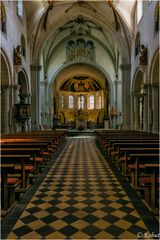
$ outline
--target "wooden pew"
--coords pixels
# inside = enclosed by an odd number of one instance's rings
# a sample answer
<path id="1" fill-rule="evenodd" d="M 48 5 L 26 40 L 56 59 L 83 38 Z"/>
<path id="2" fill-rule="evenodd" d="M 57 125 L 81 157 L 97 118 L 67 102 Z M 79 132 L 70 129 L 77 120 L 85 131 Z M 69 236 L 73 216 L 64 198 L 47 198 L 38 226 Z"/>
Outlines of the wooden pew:
<path id="1" fill-rule="evenodd" d="M 120 163 L 121 166 L 122 164 L 127 162 L 127 157 L 128 159 L 129 155 L 133 153 L 137 154 L 141 153 L 139 154 L 148 153 L 159 153 L 160 149 L 157 145 L 157 147 L 151 147 L 149 146 L 151 145 L 147 146 L 144 144 L 142 145 L 138 145 L 138 147 L 134 145 L 132 147 L 128 146 L 130 147 L 119 147 L 117 155 L 115 155 L 116 166 L 117 165 L 118 167 Z M 123 171 L 124 176 L 126 173 L 126 166 L 124 166 Z"/>
<path id="2" fill-rule="evenodd" d="M 113 155 L 111 153 L 115 151 L 116 151 L 116 144 L 119 143 L 132 143 L 133 145 L 137 143 L 155 143 L 155 144 L 159 143 L 159 140 L 151 139 L 134 139 L 130 138 L 132 139 L 128 138 L 130 139 L 116 139 L 112 140 L 114 139 L 109 140 L 108 147 L 106 145 L 106 150 L 107 150 L 109 155 Z"/>
<path id="3" fill-rule="evenodd" d="M 157 148 L 159 147 L 159 143 L 157 142 L 143 142 L 143 141 L 141 142 L 137 141 L 139 142 L 134 141 L 136 142 L 117 142 L 113 144 L 114 146 L 112 152 L 111 151 L 110 155 L 116 157 L 114 158 L 119 158 L 120 156 L 120 149 L 125 148 L 146 148 L 144 147 L 151 148 Z"/>
<path id="4" fill-rule="evenodd" d="M 13 206 L 14 206 L 16 202 L 15 197 L 15 190 L 16 188 L 20 188 L 21 184 L 21 182 L 20 178 L 14 177 L 8 177 L 8 174 L 13 172 L 14 166 L 14 164 L 2 164 L 1 162 L 1 208 L 2 212 L 1 213 L 3 217 Z"/>
<path id="5" fill-rule="evenodd" d="M 67 134 L 66 130 L 63 132 L 52 132 L 48 133 L 48 132 L 24 133 L 8 134 L 3 135 L 1 141 L 0 139 L 1 145 L 1 169 L 2 195 L 3 205 L 2 203 L 3 211 L 5 208 L 5 213 L 15 202 L 15 192 L 25 192 L 29 184 L 27 183 L 29 172 L 36 169 L 37 163 L 40 159 L 47 158 L 51 156 L 57 152 L 60 147 L 65 141 Z M 20 174 L 17 175 L 17 172 L 20 172 Z"/>
<path id="6" fill-rule="evenodd" d="M 160 164 L 158 163 L 148 163 L 144 164 L 145 171 L 144 169 L 145 176 L 140 176 L 138 180 L 139 181 L 139 185 L 145 188 L 145 200 L 151 208 L 152 209 L 154 210 L 155 214 L 157 214 L 159 213 L 158 209 L 159 205 L 159 184 L 160 180 L 159 176 Z"/>
<path id="7" fill-rule="evenodd" d="M 4 155 L 12 155 L 25 154 L 29 154 L 31 155 L 30 159 L 32 164 L 33 164 L 34 168 L 34 176 L 38 176 L 36 175 L 40 172 L 38 171 L 39 165 L 40 165 L 44 164 L 44 160 L 43 155 L 42 157 L 43 151 L 42 152 L 41 148 L 31 148 L 27 147 L 23 148 L 25 147 L 14 148 L 16 147 L 12 148 L 4 148 L 4 146 L 2 146 L 1 150 L 1 154 Z M 20 167 L 19 165 L 19 169 L 20 171 Z M 18 171 L 18 168 L 17 169 Z"/>
<path id="8" fill-rule="evenodd" d="M 160 154 L 158 153 L 146 153 L 148 154 L 142 153 L 144 154 L 136 153 L 132 154 L 131 153 L 127 159 L 126 163 L 127 171 L 132 173 L 132 183 L 135 188 L 139 187 L 138 186 L 138 179 L 141 172 L 139 166 L 140 165 L 142 165 L 152 163 L 158 163 L 159 161 Z"/>
<path id="9" fill-rule="evenodd" d="M 1 154 L 1 164 L 13 164 L 13 168 L 18 167 L 21 169 L 21 187 L 20 192 L 25 192 L 26 190 L 26 183 L 28 179 L 27 180 L 28 175 L 27 173 L 28 171 L 30 172 L 34 171 L 34 167 L 33 166 L 30 162 L 31 162 L 30 159 L 31 155 L 25 154 L 21 155 L 23 154 L 16 155 L 10 154 Z"/>
<path id="10" fill-rule="evenodd" d="M 159 163 L 159 155 L 160 157 L 159 150 L 160 150 L 159 143 L 159 135 L 157 134 L 148 133 L 131 131 L 103 131 L 101 132 L 96 132 L 97 142 L 101 150 L 107 152 L 107 156 L 111 156 L 112 160 L 116 161 L 116 166 L 123 166 L 122 170 L 122 175 L 131 174 L 131 184 L 136 190 L 141 191 L 145 189 L 145 198 L 146 202 L 148 202 L 152 209 L 154 209 L 156 204 L 155 201 L 156 198 L 155 193 L 157 192 L 155 183 L 154 185 L 152 180 L 151 180 L 149 185 L 146 186 L 145 180 L 150 181 L 147 179 L 152 179 L 154 177 L 146 178 L 146 166 L 153 166 Z M 152 167 L 151 167 L 150 171 L 152 176 L 153 174 Z M 143 184 L 141 183 L 143 179 Z M 149 196 L 148 199 L 146 196 Z M 156 179 L 155 175 L 154 179 Z M 145 185 L 145 187 L 141 185 Z"/>

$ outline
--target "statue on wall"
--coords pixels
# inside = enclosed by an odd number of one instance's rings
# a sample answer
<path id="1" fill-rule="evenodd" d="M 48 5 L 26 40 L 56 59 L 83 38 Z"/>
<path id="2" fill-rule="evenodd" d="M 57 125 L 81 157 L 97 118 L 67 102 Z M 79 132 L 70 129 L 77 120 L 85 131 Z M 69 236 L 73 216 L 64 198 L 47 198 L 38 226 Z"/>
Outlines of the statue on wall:
<path id="1" fill-rule="evenodd" d="M 21 67 L 22 64 L 21 52 L 22 53 L 21 47 L 22 46 L 18 45 L 17 46 L 14 50 L 14 65 L 20 65 Z"/>
<path id="2" fill-rule="evenodd" d="M 147 48 L 143 45 L 141 45 L 140 48 L 140 58 L 139 56 L 140 65 L 147 65 Z"/>

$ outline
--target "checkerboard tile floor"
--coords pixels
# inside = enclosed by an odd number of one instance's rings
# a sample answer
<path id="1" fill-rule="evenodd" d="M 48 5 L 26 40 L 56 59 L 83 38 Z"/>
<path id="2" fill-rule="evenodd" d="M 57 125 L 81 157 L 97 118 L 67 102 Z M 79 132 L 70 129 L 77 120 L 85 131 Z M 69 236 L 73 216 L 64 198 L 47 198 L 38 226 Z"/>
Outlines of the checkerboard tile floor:
<path id="1" fill-rule="evenodd" d="M 35 194 L 18 220 L 6 239 L 137 239 L 137 232 L 144 233 L 148 231 L 144 223 L 138 213 L 134 208 L 128 197 L 114 175 L 106 161 L 103 157 L 99 158 L 99 151 L 96 146 L 94 138 L 72 138 L 67 148 L 51 169 L 44 181 Z"/>

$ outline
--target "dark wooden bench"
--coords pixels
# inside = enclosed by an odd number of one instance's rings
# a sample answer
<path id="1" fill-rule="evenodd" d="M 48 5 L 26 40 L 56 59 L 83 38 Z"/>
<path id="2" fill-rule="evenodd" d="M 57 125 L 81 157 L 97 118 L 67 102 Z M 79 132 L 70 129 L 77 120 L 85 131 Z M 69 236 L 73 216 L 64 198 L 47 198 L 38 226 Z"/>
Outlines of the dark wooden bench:
<path id="1" fill-rule="evenodd" d="M 145 200 L 154 212 L 155 214 L 159 214 L 158 207 L 159 209 L 159 187 L 160 179 L 159 175 L 160 165 L 159 163 L 147 163 L 145 164 L 144 165 L 144 171 L 145 175 L 139 177 L 138 181 L 140 186 L 145 188 Z"/>
<path id="2" fill-rule="evenodd" d="M 159 159 L 160 155 L 159 153 L 142 153 L 144 154 L 138 153 L 134 153 L 130 154 L 126 162 L 125 160 L 127 170 L 126 171 L 130 172 L 132 175 L 132 183 L 135 187 L 136 189 L 138 186 L 138 180 L 140 173 L 144 173 L 144 172 L 143 168 L 141 168 L 140 167 L 140 165 L 148 164 L 159 163 Z M 141 172 L 141 169 L 143 170 Z"/>
<path id="3" fill-rule="evenodd" d="M 6 215 L 7 212 L 14 206 L 16 202 L 15 195 L 15 189 L 21 187 L 21 179 L 17 177 L 8 177 L 8 174 L 13 172 L 14 166 L 14 164 L 5 164 L 1 163 L 1 207 L 2 213 L 1 211 L 2 216 Z"/>
<path id="4" fill-rule="evenodd" d="M 21 154 L 17 155 L 11 154 L 1 154 L 1 165 L 2 163 L 4 167 L 5 164 L 12 164 L 12 166 L 16 171 L 16 167 L 20 169 L 21 175 L 21 188 L 20 190 L 21 192 L 25 192 L 27 187 L 28 173 L 34 171 L 34 167 L 33 164 L 30 159 L 31 157 L 31 155 L 27 154 Z"/>
<path id="5" fill-rule="evenodd" d="M 38 170 L 40 166 L 45 163 L 45 161 L 43 155 L 43 150 L 40 149 L 42 148 L 34 148 L 26 147 L 24 148 L 23 146 L 18 148 L 4 148 L 4 146 L 2 146 L 1 150 L 1 154 L 4 155 L 14 155 L 25 154 L 29 154 L 31 155 L 30 160 L 32 160 L 31 163 L 33 164 L 34 168 L 34 175 L 36 176 L 39 172 Z"/>
<path id="6" fill-rule="evenodd" d="M 111 156 L 117 158 L 121 157 L 120 156 L 120 149 L 125 148 L 157 148 L 159 147 L 159 143 L 157 142 L 142 142 L 144 141 L 140 142 L 139 141 L 137 142 L 117 142 L 112 145 L 114 145 L 113 149 L 110 153 Z"/>

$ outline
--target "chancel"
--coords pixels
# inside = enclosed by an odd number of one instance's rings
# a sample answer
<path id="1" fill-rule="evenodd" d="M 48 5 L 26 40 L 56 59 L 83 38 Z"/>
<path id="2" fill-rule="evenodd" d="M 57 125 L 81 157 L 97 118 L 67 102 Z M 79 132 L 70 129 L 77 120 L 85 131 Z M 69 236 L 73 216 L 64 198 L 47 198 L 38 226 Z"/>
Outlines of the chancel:
<path id="1" fill-rule="evenodd" d="M 1 210 L 1 239 L 125 239 L 159 239 L 159 92 L 159 8 L 160 4 L 158 0 L 104 0 L 100 1 L 80 0 L 49 0 L 26 1 L 22 0 L 10 1 L 2 0 L 0 4 L 1 16 L 1 46 L 0 50 L 1 62 Z"/>

